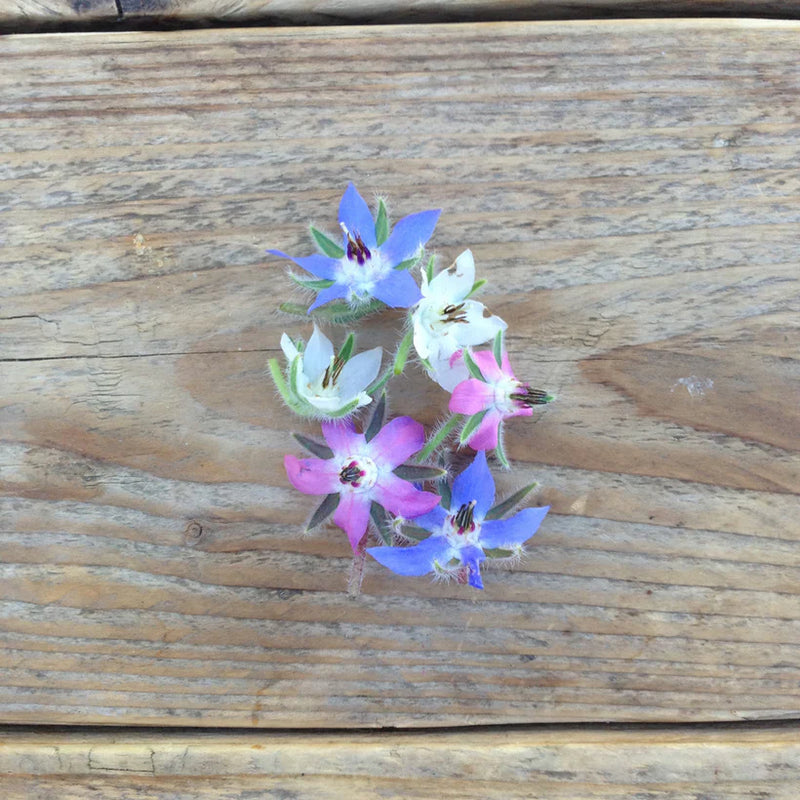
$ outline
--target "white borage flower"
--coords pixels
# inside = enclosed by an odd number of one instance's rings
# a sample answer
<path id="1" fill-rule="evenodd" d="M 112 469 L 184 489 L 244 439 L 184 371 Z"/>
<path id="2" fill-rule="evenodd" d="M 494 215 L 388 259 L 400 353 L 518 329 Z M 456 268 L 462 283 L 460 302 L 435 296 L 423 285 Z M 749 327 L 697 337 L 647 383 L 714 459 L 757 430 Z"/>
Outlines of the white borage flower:
<path id="1" fill-rule="evenodd" d="M 274 380 L 284 400 L 290 409 L 303 416 L 330 419 L 346 417 L 357 409 L 369 404 L 372 398 L 368 392 L 379 371 L 383 351 L 380 346 L 353 356 L 354 336 L 350 334 L 337 355 L 331 342 L 316 326 L 308 342 L 305 346 L 301 339 L 294 343 L 285 332 L 281 338 L 281 346 L 288 363 L 287 384 L 276 361 L 272 358 L 269 365 Z"/>
<path id="2" fill-rule="evenodd" d="M 464 250 L 450 267 L 433 277 L 430 270 L 423 270 L 421 288 L 422 298 L 411 311 L 414 347 L 432 379 L 449 391 L 468 376 L 460 354 L 464 347 L 471 347 L 491 341 L 499 331 L 504 331 L 508 326 L 501 318 L 490 313 L 483 304 L 468 298 L 483 282 L 476 285 L 474 259 L 470 250 Z"/>

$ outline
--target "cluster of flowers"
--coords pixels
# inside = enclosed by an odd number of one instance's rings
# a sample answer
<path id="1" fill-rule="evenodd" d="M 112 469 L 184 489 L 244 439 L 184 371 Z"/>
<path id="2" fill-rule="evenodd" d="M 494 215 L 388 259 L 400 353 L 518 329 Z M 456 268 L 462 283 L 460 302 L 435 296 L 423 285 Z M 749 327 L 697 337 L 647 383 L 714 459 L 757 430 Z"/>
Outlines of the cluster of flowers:
<path id="1" fill-rule="evenodd" d="M 355 554 L 362 557 L 365 551 L 396 574 L 416 576 L 432 573 L 483 589 L 480 566 L 486 559 L 517 559 L 525 541 L 535 533 L 549 508 L 527 508 L 506 518 L 536 484 L 528 485 L 496 505 L 494 484 L 485 454 L 492 450 L 503 467 L 509 466 L 503 446 L 502 426 L 509 417 L 532 415 L 534 406 L 550 403 L 552 396 L 516 379 L 503 344 L 506 323 L 473 297 L 486 281 L 476 281 L 473 257 L 468 249 L 448 268 L 435 275 L 433 256 L 420 270 L 420 286 L 412 274 L 435 227 L 440 211 L 426 211 L 404 217 L 390 230 L 384 203 L 380 200 L 376 217 L 351 183 L 341 199 L 338 217 L 342 233 L 341 245 L 313 227 L 311 233 L 322 253 L 296 258 L 274 249 L 268 252 L 290 260 L 311 275 L 289 273 L 295 282 L 317 294 L 309 308 L 284 304 L 281 308 L 345 325 L 386 307 L 409 309 L 409 325 L 392 363 L 380 374 L 382 348 L 355 353 L 355 336 L 351 332 L 337 351 L 316 325 L 307 343 L 282 334 L 281 347 L 288 363 L 284 371 L 274 358 L 269 364 L 272 377 L 287 406 L 299 415 L 320 419 L 324 443 L 296 433 L 295 438 L 314 458 L 284 457 L 288 479 L 301 492 L 325 497 L 307 524 L 309 529 L 333 516 L 333 522 L 345 531 Z M 412 344 L 427 375 L 450 393 L 448 420 L 426 441 L 424 426 L 406 415 L 384 423 L 387 382 L 403 373 Z M 448 485 L 446 444 L 457 437 L 457 444 L 477 451 L 471 463 Z M 370 419 L 359 432 L 353 416 L 379 395 Z M 371 524 L 385 545 L 366 548 Z"/>

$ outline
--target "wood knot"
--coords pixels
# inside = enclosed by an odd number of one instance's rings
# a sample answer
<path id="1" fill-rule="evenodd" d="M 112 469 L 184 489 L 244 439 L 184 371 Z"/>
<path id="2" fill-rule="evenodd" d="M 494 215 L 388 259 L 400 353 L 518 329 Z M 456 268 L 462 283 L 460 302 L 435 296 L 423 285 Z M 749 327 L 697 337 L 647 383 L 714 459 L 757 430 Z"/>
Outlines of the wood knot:
<path id="1" fill-rule="evenodd" d="M 202 525 L 196 521 L 192 521 L 187 526 L 184 532 L 184 542 L 188 545 L 194 545 L 198 543 L 202 536 L 204 531 Z"/>

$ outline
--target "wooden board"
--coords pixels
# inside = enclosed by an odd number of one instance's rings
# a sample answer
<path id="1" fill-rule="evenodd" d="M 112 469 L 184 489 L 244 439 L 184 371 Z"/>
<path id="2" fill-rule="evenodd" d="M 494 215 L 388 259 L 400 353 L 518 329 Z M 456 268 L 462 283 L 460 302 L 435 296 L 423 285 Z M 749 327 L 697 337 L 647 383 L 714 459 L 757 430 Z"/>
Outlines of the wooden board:
<path id="1" fill-rule="evenodd" d="M 451 799 L 604 800 L 656 797 L 660 800 L 795 800 L 800 782 L 800 739 L 797 726 L 746 730 L 740 726 L 713 730 L 700 728 L 671 730 L 556 730 L 432 733 L 372 733 L 368 735 L 171 733 L 101 731 L 72 733 L 10 731 L 0 738 L 0 780 L 6 800 L 80 799 L 87 796 L 181 800 L 191 798 L 261 799 L 370 800 L 375 797 L 417 800 L 436 797 Z"/>
<path id="2" fill-rule="evenodd" d="M 0 42 L 4 69 L 0 75 L 0 276 L 0 491 L 0 720 L 9 722 L 286 726 L 462 725 L 511 722 L 745 720 L 800 714 L 798 311 L 800 307 L 798 25 L 787 23 L 652 23 L 484 25 L 9 37 Z M 467 246 L 490 283 L 485 301 L 510 323 L 509 346 L 519 373 L 560 396 L 534 423 L 518 418 L 508 428 L 514 473 L 497 476 L 502 491 L 537 479 L 534 501 L 554 507 L 519 568 L 486 573 L 486 591 L 393 576 L 371 562 L 359 598 L 345 595 L 350 560 L 347 541 L 335 528 L 299 535 L 314 503 L 290 489 L 281 465 L 293 425 L 264 372 L 282 331 L 307 335 L 310 326 L 274 312 L 289 287 L 284 265 L 264 250 L 308 251 L 307 220 L 331 229 L 340 192 L 352 178 L 367 197 L 386 193 L 394 218 L 427 207 L 445 209 L 432 242 L 444 265 Z M 434 425 L 447 397 L 414 369 L 394 394 L 393 409 Z M 391 346 L 402 316 L 391 313 L 364 325 L 363 339 Z"/>
<path id="3" fill-rule="evenodd" d="M 76 23 L 85 23 L 93 21 L 112 21 L 120 15 L 115 0 L 4 0 L 0 5 L 0 25 L 4 28 L 28 28 L 39 25 L 54 25 Z"/>

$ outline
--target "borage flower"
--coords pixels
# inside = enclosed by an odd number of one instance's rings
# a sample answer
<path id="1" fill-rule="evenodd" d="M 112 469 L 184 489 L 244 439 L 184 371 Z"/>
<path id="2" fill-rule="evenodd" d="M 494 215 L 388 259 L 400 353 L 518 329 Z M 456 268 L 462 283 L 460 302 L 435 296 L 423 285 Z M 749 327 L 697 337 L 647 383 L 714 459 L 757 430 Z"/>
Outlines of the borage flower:
<path id="1" fill-rule="evenodd" d="M 413 524 L 431 532 L 431 536 L 410 547 L 382 547 L 368 548 L 367 552 L 383 565 L 399 575 L 419 576 L 431 573 L 444 577 L 464 578 L 475 588 L 483 589 L 480 565 L 487 557 L 487 550 L 502 550 L 504 555 L 520 553 L 524 542 L 535 533 L 550 507 L 526 508 L 506 520 L 493 518 L 508 507 L 509 501 L 512 508 L 533 486 L 528 486 L 508 501 L 494 508 L 495 486 L 483 452 L 478 452 L 470 466 L 453 481 L 451 497 L 447 508 L 440 504 L 430 512 L 416 518 Z"/>
<path id="2" fill-rule="evenodd" d="M 376 378 L 380 366 L 382 351 L 380 346 L 353 356 L 354 336 L 350 334 L 338 354 L 334 354 L 332 343 L 316 326 L 306 346 L 299 340 L 295 343 L 284 333 L 281 339 L 281 346 L 288 363 L 287 377 L 288 383 L 284 379 L 276 361 L 271 358 L 269 365 L 273 378 L 287 406 L 300 415 L 327 419 L 340 418 L 371 402 L 371 397 L 366 391 Z"/>
<path id="3" fill-rule="evenodd" d="M 325 458 L 299 459 L 292 455 L 285 455 L 285 466 L 288 478 L 296 489 L 307 494 L 328 495 L 315 517 L 333 512 L 333 521 L 346 532 L 352 548 L 355 553 L 367 531 L 372 503 L 376 503 L 393 514 L 412 519 L 432 510 L 439 502 L 439 495 L 420 490 L 393 472 L 423 447 L 425 439 L 423 426 L 408 416 L 393 419 L 371 437 L 357 432 L 351 421 L 321 423 L 327 446 L 299 437 L 298 441 Z"/>
<path id="4" fill-rule="evenodd" d="M 493 351 L 465 352 L 464 359 L 472 377 L 461 382 L 454 388 L 449 403 L 449 411 L 470 416 L 461 433 L 461 441 L 476 450 L 483 451 L 497 448 L 499 458 L 504 465 L 508 463 L 502 448 L 502 426 L 505 420 L 517 416 L 532 416 L 534 405 L 543 405 L 553 401 L 553 396 L 518 380 L 511 367 L 507 352 L 502 347 L 502 335 L 497 335 Z"/>
<path id="5" fill-rule="evenodd" d="M 277 250 L 267 252 L 289 259 L 321 280 L 299 282 L 311 288 L 319 289 L 318 296 L 309 308 L 308 313 L 331 300 L 344 299 L 352 306 L 365 306 L 372 298 L 392 307 L 409 307 L 420 299 L 419 287 L 406 269 L 415 263 L 423 247 L 430 237 L 440 214 L 440 210 L 430 210 L 406 216 L 397 223 L 389 235 L 385 207 L 381 201 L 376 221 L 354 185 L 350 182 L 340 202 L 338 217 L 343 237 L 343 248 L 312 228 L 312 233 L 325 254 L 296 258 Z"/>
<path id="6" fill-rule="evenodd" d="M 468 298 L 485 282 L 476 283 L 474 260 L 470 249 L 460 254 L 451 266 L 434 277 L 423 269 L 421 289 L 422 298 L 411 312 L 414 347 L 431 377 L 445 389 L 450 391 L 468 375 L 460 357 L 461 349 L 489 342 L 500 332 L 507 328 L 507 324 L 499 317 L 490 313 L 482 303 Z"/>

